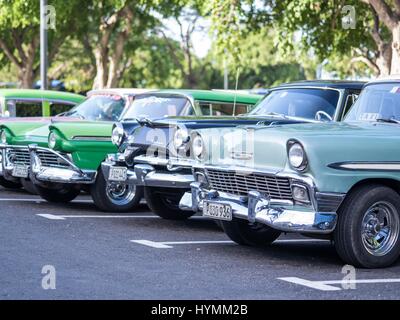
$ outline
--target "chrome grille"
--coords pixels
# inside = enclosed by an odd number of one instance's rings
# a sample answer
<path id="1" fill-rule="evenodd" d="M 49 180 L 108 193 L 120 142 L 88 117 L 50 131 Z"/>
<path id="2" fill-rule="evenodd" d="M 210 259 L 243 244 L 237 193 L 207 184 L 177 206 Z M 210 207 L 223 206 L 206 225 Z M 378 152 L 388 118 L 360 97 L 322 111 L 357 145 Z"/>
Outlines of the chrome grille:
<path id="1" fill-rule="evenodd" d="M 64 160 L 60 157 L 53 153 L 49 151 L 39 149 L 39 150 L 35 151 L 40 160 L 43 167 L 49 167 L 64 168 L 68 168 L 69 164 Z"/>
<path id="2" fill-rule="evenodd" d="M 211 188 L 218 191 L 241 196 L 247 196 L 249 191 L 257 191 L 263 194 L 267 195 L 273 199 L 286 200 L 293 200 L 289 178 L 279 178 L 274 176 L 257 173 L 250 173 L 250 174 L 233 171 L 228 171 L 211 169 L 207 169 L 206 174 Z"/>
<path id="3" fill-rule="evenodd" d="M 68 163 L 63 160 L 55 154 L 49 151 L 43 150 L 37 150 L 36 152 L 38 156 L 41 161 L 42 166 L 47 167 L 67 168 L 69 167 Z M 30 155 L 28 149 L 7 149 L 7 158 L 9 163 L 14 164 L 30 166 Z"/>
<path id="4" fill-rule="evenodd" d="M 14 164 L 30 166 L 30 155 L 28 149 L 7 149 L 6 152 L 7 159 L 9 163 Z"/>

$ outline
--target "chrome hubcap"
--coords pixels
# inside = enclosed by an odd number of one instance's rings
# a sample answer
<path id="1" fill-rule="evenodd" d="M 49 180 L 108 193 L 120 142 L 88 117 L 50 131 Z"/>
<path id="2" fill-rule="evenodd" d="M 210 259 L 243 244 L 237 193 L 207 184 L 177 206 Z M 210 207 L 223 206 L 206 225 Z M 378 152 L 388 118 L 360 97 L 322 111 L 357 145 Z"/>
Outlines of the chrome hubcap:
<path id="1" fill-rule="evenodd" d="M 393 248 L 398 240 L 400 227 L 399 215 L 395 207 L 390 203 L 383 201 L 376 203 L 369 208 L 364 215 L 362 222 L 361 232 L 362 242 L 365 249 L 371 254 L 375 256 L 383 256 L 389 253 Z"/>
<path id="2" fill-rule="evenodd" d="M 111 183 L 107 185 L 107 196 L 111 202 L 117 205 L 123 205 L 127 204 L 131 201 L 132 201 L 135 196 L 136 188 L 136 186 L 117 183 Z"/>

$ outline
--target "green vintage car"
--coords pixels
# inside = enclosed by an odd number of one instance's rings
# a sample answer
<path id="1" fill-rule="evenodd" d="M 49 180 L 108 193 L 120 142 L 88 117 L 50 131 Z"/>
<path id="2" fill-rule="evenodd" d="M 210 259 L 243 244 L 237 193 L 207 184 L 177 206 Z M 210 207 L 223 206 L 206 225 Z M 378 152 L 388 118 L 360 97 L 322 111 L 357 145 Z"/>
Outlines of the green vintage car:
<path id="1" fill-rule="evenodd" d="M 45 117 L 54 116 L 67 111 L 77 104 L 82 102 L 85 98 L 84 96 L 76 94 L 64 92 L 46 90 L 24 89 L 0 89 L 0 123 L 4 118 L 13 117 Z"/>
<path id="2" fill-rule="evenodd" d="M 400 252 L 400 80 L 385 80 L 368 83 L 342 123 L 312 124 L 297 124 L 278 127 L 251 126 L 229 129 L 219 133 L 221 144 L 216 146 L 215 131 L 199 130 L 193 142 L 197 147 L 198 162 L 194 170 L 195 182 L 181 200 L 180 207 L 187 210 L 202 211 L 203 215 L 222 221 L 224 231 L 235 242 L 246 245 L 268 245 L 278 238 L 281 232 L 295 232 L 333 240 L 339 256 L 347 263 L 356 266 L 371 268 L 388 266 L 397 260 Z"/>
<path id="3" fill-rule="evenodd" d="M 70 109 L 83 101 L 85 97 L 81 95 L 63 92 L 35 90 L 31 89 L 0 89 L 0 124 L 8 124 L 13 125 L 19 121 L 37 123 L 38 127 L 48 120 L 40 116 L 47 116 L 60 114 Z M 0 185 L 7 188 L 20 188 L 21 184 L 17 181 L 13 181 L 7 180 L 3 177 L 1 163 L 1 153 L 0 156 Z M 32 123 L 26 127 L 32 128 Z"/>
<path id="4" fill-rule="evenodd" d="M 137 205 L 143 194 L 133 186 L 115 182 L 107 185 L 100 169 L 101 162 L 105 160 L 107 154 L 113 154 L 117 153 L 117 148 L 111 141 L 113 123 L 119 119 L 119 115 L 103 121 L 54 122 L 47 126 L 36 128 L 20 136 L 9 138 L 8 143 L 2 147 L 6 154 L 4 168 L 4 172 L 19 177 L 30 178 L 41 196 L 49 202 L 68 202 L 74 199 L 82 189 L 90 192 L 97 206 L 101 208 L 105 206 L 109 208 L 117 204 L 127 210 Z M 199 116 L 206 112 L 210 112 L 210 102 L 205 109 L 201 108 L 199 102 L 208 100 L 211 91 L 166 90 L 136 94 L 122 113 L 122 121 L 131 128 L 140 126 L 140 122 L 151 123 L 151 119 L 174 115 L 189 116 Z M 20 163 L 14 160 L 8 161 L 18 152 L 23 153 L 24 160 Z M 115 93 L 111 96 L 115 102 L 125 106 L 123 99 Z M 228 100 L 234 105 L 234 94 L 230 94 Z M 228 107 L 220 103 L 214 108 L 223 108 Z M 214 109 L 214 113 L 219 114 L 220 110 Z M 14 159 L 19 159 L 18 153 Z M 247 113 L 247 108 L 242 110 Z M 64 115 L 72 115 L 72 112 Z"/>
<path id="5" fill-rule="evenodd" d="M 49 125 L 55 126 L 62 123 L 66 124 L 69 123 L 84 135 L 93 131 L 100 136 L 106 136 L 110 133 L 113 121 L 116 121 L 125 108 L 130 104 L 135 94 L 140 93 L 147 92 L 147 90 L 130 89 L 108 89 L 106 90 L 96 90 L 90 91 L 87 95 L 87 99 L 80 104 L 71 109 L 71 104 L 68 110 L 54 117 L 35 117 L 19 119 L 11 118 L 5 118 L 0 121 L 1 152 L 0 171 L 0 184 L 8 188 L 17 187 L 22 184 L 28 191 L 35 192 L 41 192 L 42 188 L 38 187 L 34 189 L 31 184 L 29 177 L 30 158 L 28 148 L 29 145 L 40 147 L 48 147 Z M 57 158 L 51 154 L 47 154 L 45 160 L 58 165 Z M 111 150 L 113 146 L 104 148 L 105 154 Z M 47 189 L 43 189 L 43 193 L 46 193 Z"/>

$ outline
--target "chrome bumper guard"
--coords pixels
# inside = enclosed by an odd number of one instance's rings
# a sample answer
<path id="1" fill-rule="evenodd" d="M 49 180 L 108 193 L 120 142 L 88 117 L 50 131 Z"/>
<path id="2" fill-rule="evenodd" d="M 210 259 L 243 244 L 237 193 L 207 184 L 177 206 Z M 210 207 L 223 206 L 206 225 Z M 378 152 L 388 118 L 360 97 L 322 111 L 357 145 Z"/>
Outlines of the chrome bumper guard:
<path id="1" fill-rule="evenodd" d="M 21 179 L 18 177 L 14 177 L 13 174 L 14 166 L 13 164 L 8 162 L 6 153 L 8 149 L 20 149 L 27 150 L 27 146 L 15 146 L 3 144 L 0 144 L 0 176 L 9 181 L 17 182 Z"/>
<path id="2" fill-rule="evenodd" d="M 72 184 L 91 184 L 95 182 L 97 171 L 93 170 L 83 170 L 77 167 L 71 160 L 55 151 L 51 149 L 39 147 L 36 145 L 29 145 L 28 147 L 30 155 L 30 179 L 35 183 L 40 184 L 46 182 Z M 58 158 L 69 165 L 67 168 L 54 167 L 43 166 L 37 152 L 41 150 L 52 153 Z"/>
<path id="3" fill-rule="evenodd" d="M 177 172 L 165 170 L 165 171 L 156 169 L 154 166 L 147 164 L 136 164 L 133 169 L 129 168 L 127 170 L 127 179 L 125 183 L 141 186 L 175 188 L 183 188 L 190 189 L 190 185 L 194 180 L 193 174 L 184 174 Z M 110 155 L 105 162 L 102 163 L 102 169 L 104 177 L 109 182 L 113 181 L 109 179 L 111 168 L 114 167 L 118 167 L 118 157 Z"/>
<path id="4" fill-rule="evenodd" d="M 336 212 L 319 212 L 307 207 L 301 209 L 291 206 L 291 207 L 277 201 L 272 200 L 255 191 L 250 191 L 247 197 L 238 197 L 215 191 L 202 189 L 201 184 L 197 182 L 191 183 L 191 192 L 186 192 L 179 203 L 182 210 L 195 211 L 202 211 L 204 201 L 207 200 L 216 203 L 231 205 L 233 217 L 247 220 L 251 223 L 261 223 L 281 231 L 287 232 L 327 234 L 332 232 L 336 226 L 337 218 Z"/>

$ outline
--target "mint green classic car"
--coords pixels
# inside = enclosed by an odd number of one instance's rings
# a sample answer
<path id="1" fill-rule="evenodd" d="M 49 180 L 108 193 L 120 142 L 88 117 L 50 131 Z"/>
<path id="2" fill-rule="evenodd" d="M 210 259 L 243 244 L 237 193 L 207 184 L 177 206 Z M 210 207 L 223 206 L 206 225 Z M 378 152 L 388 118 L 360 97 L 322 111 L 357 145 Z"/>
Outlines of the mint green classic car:
<path id="1" fill-rule="evenodd" d="M 194 170 L 195 181 L 191 186 L 191 192 L 187 192 L 180 201 L 180 207 L 185 210 L 202 211 L 202 215 L 222 221 L 224 231 L 235 242 L 245 245 L 269 245 L 283 232 L 294 232 L 333 240 L 338 254 L 346 263 L 361 267 L 372 268 L 389 266 L 399 258 L 400 248 L 400 80 L 384 80 L 368 83 L 342 123 L 308 124 L 297 124 L 273 127 L 257 126 L 247 126 L 229 129 L 219 133 L 220 140 L 215 138 L 215 132 L 208 130 L 198 130 L 192 141 L 197 160 Z"/>
<path id="2" fill-rule="evenodd" d="M 75 167 L 78 173 L 84 168 L 94 168 L 96 161 L 100 163 L 108 153 L 113 152 L 115 148 L 110 141 L 111 131 L 113 122 L 117 120 L 126 107 L 130 105 L 134 96 L 139 93 L 147 92 L 149 90 L 135 89 L 108 89 L 106 90 L 95 90 L 88 93 L 87 98 L 82 103 L 55 117 L 40 118 L 40 117 L 0 121 L 0 131 L 1 143 L 0 147 L 1 155 L 0 176 L 3 181 L 2 185 L 8 187 L 22 184 L 28 191 L 37 192 L 44 198 L 50 201 L 57 202 L 71 200 L 79 194 L 79 188 L 73 188 L 68 185 L 62 188 L 58 185 L 39 184 L 33 188 L 31 181 L 36 177 L 28 174 L 31 166 L 29 148 L 38 150 L 41 158 L 41 165 L 53 167 L 53 171 L 67 166 L 73 159 L 63 154 L 61 159 L 52 151 L 47 151 L 50 131 L 52 132 L 52 137 L 61 136 L 66 139 L 66 150 L 86 150 L 75 154 L 79 157 L 74 161 L 83 168 Z M 91 179 L 89 174 L 83 176 L 82 184 Z M 62 180 L 69 178 L 73 180 L 76 176 L 57 177 Z M 81 156 L 90 155 L 88 160 L 81 160 Z M 76 133 L 71 134 L 72 130 Z"/>

